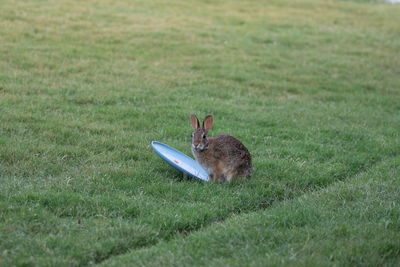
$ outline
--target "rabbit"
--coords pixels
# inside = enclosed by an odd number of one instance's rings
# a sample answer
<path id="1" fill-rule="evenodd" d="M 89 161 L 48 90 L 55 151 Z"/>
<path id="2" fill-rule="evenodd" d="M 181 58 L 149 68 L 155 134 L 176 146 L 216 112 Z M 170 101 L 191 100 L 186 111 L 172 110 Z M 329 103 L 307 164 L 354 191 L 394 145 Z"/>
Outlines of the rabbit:
<path id="1" fill-rule="evenodd" d="M 224 177 L 228 182 L 232 181 L 233 177 L 250 177 L 252 174 L 252 163 L 251 156 L 247 148 L 236 138 L 230 135 L 219 135 L 212 137 L 207 137 L 208 130 L 212 127 L 213 121 L 212 115 L 206 115 L 201 128 L 198 118 L 193 114 L 191 114 L 191 124 L 194 130 L 192 135 L 191 148 L 193 154 L 197 162 L 205 169 L 209 176 L 209 181 L 218 182 L 220 177 Z"/>

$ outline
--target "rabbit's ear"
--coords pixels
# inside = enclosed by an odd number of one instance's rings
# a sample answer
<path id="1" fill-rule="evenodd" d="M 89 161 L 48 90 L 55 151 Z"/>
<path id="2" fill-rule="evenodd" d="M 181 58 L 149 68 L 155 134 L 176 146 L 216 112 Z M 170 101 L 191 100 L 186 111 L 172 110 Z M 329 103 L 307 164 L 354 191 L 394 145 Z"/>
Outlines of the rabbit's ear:
<path id="1" fill-rule="evenodd" d="M 204 120 L 203 123 L 203 128 L 205 132 L 209 132 L 208 131 L 212 126 L 213 122 L 213 118 L 212 115 L 207 115 Z"/>
<path id="2" fill-rule="evenodd" d="M 198 118 L 193 114 L 192 113 L 190 117 L 191 119 L 191 124 L 194 130 L 198 130 L 196 129 L 200 128 L 200 124 Z"/>

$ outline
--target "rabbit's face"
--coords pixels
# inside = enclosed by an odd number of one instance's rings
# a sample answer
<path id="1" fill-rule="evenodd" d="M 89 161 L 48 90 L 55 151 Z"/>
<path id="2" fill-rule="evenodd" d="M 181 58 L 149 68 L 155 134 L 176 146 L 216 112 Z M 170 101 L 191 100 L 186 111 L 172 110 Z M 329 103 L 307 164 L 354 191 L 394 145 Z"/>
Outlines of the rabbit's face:
<path id="1" fill-rule="evenodd" d="M 209 143 L 207 138 L 206 134 L 202 128 L 198 128 L 200 129 L 195 130 L 192 135 L 192 148 L 197 151 L 202 151 L 208 148 Z"/>

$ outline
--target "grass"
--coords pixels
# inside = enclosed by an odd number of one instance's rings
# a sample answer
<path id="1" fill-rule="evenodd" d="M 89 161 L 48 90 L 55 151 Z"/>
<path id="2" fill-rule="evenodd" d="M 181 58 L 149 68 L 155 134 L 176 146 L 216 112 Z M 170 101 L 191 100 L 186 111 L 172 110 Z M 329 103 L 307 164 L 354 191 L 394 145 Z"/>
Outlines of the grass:
<path id="1" fill-rule="evenodd" d="M 178 237 L 168 242 L 161 242 L 155 246 L 138 250 L 106 261 L 103 265 L 128 266 L 142 266 L 150 263 L 156 265 L 188 266 L 193 264 L 209 266 L 274 266 L 278 265 L 293 266 L 333 265 L 344 266 L 378 266 L 391 265 L 396 266 L 400 263 L 399 254 L 400 241 L 399 226 L 399 179 L 391 179 L 399 170 L 400 158 L 397 157 L 375 165 L 366 172 L 358 175 L 349 181 L 336 183 L 317 192 L 307 193 L 295 200 L 283 201 L 263 211 L 253 212 L 242 215 L 236 215 L 221 223 L 217 223 L 203 230 L 184 237 Z"/>
<path id="2" fill-rule="evenodd" d="M 66 1 L 2 1 L 0 14 L 0 265 L 78 266 L 91 264 L 120 265 L 266 265 L 398 265 L 400 258 L 399 230 L 400 62 L 399 6 L 371 1 L 190 1 L 99 1 L 90 2 Z M 209 113 L 214 114 L 214 125 L 210 135 L 229 133 L 241 139 L 253 156 L 254 176 L 249 180 L 217 185 L 188 180 L 161 160 L 151 149 L 150 142 L 156 140 L 166 143 L 190 155 L 190 113 L 203 117 Z"/>

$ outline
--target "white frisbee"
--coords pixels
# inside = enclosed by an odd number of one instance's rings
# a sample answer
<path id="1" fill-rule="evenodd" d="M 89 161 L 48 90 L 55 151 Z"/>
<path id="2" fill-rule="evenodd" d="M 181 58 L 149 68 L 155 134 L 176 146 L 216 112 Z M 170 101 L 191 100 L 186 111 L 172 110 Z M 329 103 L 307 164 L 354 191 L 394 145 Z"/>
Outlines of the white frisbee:
<path id="1" fill-rule="evenodd" d="M 190 157 L 183 153 L 165 144 L 156 141 L 152 141 L 152 146 L 155 152 L 163 159 L 169 164 L 180 171 L 192 177 L 200 179 L 204 181 L 208 181 L 209 177 L 206 171 L 194 160 Z"/>

